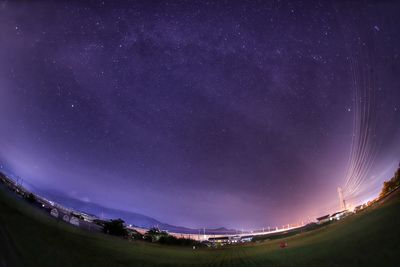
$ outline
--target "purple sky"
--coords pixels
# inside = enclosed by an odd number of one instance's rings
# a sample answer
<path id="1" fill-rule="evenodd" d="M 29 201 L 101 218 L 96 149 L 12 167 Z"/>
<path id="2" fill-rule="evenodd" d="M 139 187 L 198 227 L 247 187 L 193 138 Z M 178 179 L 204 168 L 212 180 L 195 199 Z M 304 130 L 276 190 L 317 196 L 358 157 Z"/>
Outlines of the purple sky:
<path id="1" fill-rule="evenodd" d="M 21 176 L 26 184 L 45 191 L 59 191 L 73 198 L 148 215 L 165 222 L 192 227 L 209 227 L 222 226 L 246 229 L 294 223 L 338 208 L 336 187 L 343 186 L 352 144 L 354 109 L 354 82 L 350 62 L 357 62 L 359 69 L 355 76 L 371 78 L 375 83 L 358 86 L 370 88 L 377 100 L 373 106 L 376 156 L 354 203 L 369 198 L 378 192 L 384 179 L 390 178 L 400 159 L 400 62 L 400 3 L 335 3 L 331 1 L 309 2 L 253 1 L 227 4 L 200 1 L 151 3 L 145 1 L 121 5 L 108 1 L 86 4 L 77 1 L 30 3 L 0 1 L 0 166 L 11 174 Z"/>

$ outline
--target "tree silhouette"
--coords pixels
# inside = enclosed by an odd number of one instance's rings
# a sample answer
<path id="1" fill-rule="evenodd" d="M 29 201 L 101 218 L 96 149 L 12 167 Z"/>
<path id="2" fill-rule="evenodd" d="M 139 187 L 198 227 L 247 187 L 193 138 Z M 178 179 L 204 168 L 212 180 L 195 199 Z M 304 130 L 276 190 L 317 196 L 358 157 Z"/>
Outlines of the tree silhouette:
<path id="1" fill-rule="evenodd" d="M 380 194 L 380 197 L 382 197 L 391 192 L 400 186 L 400 167 L 396 172 L 394 176 L 394 177 L 389 180 L 384 182 L 382 190 Z"/>
<path id="2" fill-rule="evenodd" d="M 109 234 L 119 236 L 124 236 L 128 235 L 127 230 L 122 219 L 117 219 L 115 220 L 111 220 L 107 222 L 105 222 L 103 228 L 103 232 Z"/>

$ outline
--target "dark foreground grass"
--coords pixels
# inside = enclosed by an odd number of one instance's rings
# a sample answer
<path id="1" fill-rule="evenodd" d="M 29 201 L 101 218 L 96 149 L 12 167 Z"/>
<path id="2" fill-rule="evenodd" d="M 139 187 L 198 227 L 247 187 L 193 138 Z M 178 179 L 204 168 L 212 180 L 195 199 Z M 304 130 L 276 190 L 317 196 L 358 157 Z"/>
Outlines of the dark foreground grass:
<path id="1" fill-rule="evenodd" d="M 56 221 L 28 205 L 23 200 L 19 200 L 0 189 L 0 266 L 12 267 L 17 266 L 159 266 L 316 266 L 400 266 L 400 199 L 398 195 L 378 207 L 314 231 L 276 240 L 265 241 L 260 243 L 214 249 L 200 249 L 194 250 L 184 247 L 165 246 L 141 242 L 129 242 L 101 234 L 88 233 Z M 283 241 L 288 242 L 288 247 L 284 249 L 279 248 L 279 243 Z"/>

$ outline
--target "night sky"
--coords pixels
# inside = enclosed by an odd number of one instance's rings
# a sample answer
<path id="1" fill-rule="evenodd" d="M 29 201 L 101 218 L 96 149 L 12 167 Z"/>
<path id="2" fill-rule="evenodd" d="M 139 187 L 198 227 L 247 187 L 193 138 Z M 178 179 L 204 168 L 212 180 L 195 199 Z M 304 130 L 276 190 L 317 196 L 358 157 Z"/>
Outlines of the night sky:
<path id="1" fill-rule="evenodd" d="M 77 1 L 12 2 L 0 1 L 0 167 L 13 177 L 20 176 L 25 186 L 44 192 L 59 192 L 69 197 L 113 208 L 145 214 L 164 222 L 191 227 L 214 227 L 221 226 L 249 229 L 297 222 L 339 209 L 336 187 L 350 183 L 348 202 L 354 205 L 377 195 L 384 180 L 391 177 L 400 160 L 400 4 L 394 0 L 383 3 L 322 1 L 318 2 L 256 1 L 161 2 L 143 1 L 116 4 L 111 1 L 81 3 Z"/>

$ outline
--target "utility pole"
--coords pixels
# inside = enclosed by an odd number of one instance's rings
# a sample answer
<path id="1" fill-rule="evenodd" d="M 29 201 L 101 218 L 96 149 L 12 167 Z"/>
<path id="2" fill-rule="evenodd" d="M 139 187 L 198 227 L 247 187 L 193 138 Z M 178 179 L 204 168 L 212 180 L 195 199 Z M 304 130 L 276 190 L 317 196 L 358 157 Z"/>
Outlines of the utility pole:
<path id="1" fill-rule="evenodd" d="M 346 209 L 346 205 L 345 200 L 343 196 L 342 188 L 340 187 L 337 188 L 337 189 L 339 200 L 340 210 L 342 210 Z"/>

